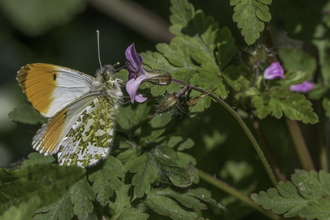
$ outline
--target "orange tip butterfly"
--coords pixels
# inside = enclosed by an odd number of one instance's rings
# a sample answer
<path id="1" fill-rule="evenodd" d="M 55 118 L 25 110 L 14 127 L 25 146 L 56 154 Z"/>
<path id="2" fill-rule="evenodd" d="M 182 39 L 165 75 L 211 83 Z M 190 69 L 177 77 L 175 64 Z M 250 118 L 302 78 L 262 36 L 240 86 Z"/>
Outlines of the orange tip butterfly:
<path id="1" fill-rule="evenodd" d="M 24 66 L 18 71 L 17 80 L 24 93 L 35 109 L 39 111 L 44 117 L 48 118 L 48 122 L 41 127 L 33 138 L 32 144 L 33 148 L 45 155 L 57 154 L 59 165 L 74 165 L 82 167 L 87 167 L 95 164 L 109 154 L 112 143 L 114 139 L 115 121 L 115 117 L 123 96 L 118 79 L 114 79 L 115 70 L 112 65 L 106 65 L 102 67 L 100 59 L 100 54 L 98 49 L 99 60 L 101 68 L 96 71 L 96 78 L 72 69 L 60 66 L 40 63 L 30 64 Z M 98 47 L 99 45 L 99 32 L 97 31 Z"/>

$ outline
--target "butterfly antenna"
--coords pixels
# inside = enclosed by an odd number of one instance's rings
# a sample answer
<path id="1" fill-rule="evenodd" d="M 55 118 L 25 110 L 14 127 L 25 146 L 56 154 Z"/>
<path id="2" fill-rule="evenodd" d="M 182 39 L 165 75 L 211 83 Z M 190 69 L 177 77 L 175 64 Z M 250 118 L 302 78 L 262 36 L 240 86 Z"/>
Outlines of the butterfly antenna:
<path id="1" fill-rule="evenodd" d="M 125 65 L 121 67 L 116 69 L 115 71 L 117 72 L 118 71 L 126 67 Z M 117 62 L 114 66 L 117 64 L 119 65 L 119 62 Z"/>
<path id="2" fill-rule="evenodd" d="M 96 30 L 97 37 L 97 41 L 98 55 L 99 65 L 100 63 L 100 68 L 102 68 L 102 66 L 100 54 L 100 42 L 99 37 L 100 33 L 99 30 Z"/>

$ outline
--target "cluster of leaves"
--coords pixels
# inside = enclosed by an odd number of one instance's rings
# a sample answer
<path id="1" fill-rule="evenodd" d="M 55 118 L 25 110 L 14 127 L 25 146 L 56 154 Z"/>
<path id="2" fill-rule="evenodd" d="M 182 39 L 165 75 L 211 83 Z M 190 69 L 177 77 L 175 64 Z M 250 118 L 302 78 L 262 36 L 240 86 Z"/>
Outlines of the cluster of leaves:
<path id="1" fill-rule="evenodd" d="M 262 205 L 263 208 L 269 210 L 269 209 L 278 214 L 284 214 L 284 217 L 288 218 L 293 217 L 298 215 L 308 220 L 315 219 L 324 220 L 330 218 L 330 204 L 329 200 L 330 196 L 330 175 L 324 171 L 317 172 L 312 170 L 309 174 L 303 170 L 296 170 L 294 175 L 292 175 L 292 182 L 280 182 L 277 187 L 277 189 L 273 188 L 270 189 L 266 192 L 263 191 L 258 194 L 252 194 L 251 197 L 256 204 Z"/>

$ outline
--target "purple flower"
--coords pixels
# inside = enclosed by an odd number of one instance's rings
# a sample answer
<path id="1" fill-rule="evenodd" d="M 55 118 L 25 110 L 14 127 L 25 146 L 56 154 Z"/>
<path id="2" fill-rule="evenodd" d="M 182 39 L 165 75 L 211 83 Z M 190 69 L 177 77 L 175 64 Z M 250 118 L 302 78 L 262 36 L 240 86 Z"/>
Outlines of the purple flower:
<path id="1" fill-rule="evenodd" d="M 289 90 L 293 92 L 307 92 L 311 90 L 313 88 L 314 84 L 306 81 L 302 83 L 297 85 L 293 85 L 289 87 Z"/>
<path id="2" fill-rule="evenodd" d="M 171 76 L 169 73 L 162 71 L 156 71 L 153 73 L 148 73 L 142 66 L 143 60 L 142 56 L 137 53 L 133 43 L 125 50 L 125 55 L 128 61 L 125 62 L 126 67 L 129 72 L 128 81 L 126 84 L 126 90 L 130 97 L 132 104 L 135 101 L 142 103 L 148 99 L 142 96 L 142 95 L 137 93 L 138 88 L 143 82 L 147 81 L 154 84 L 159 85 L 167 85 L 171 83 Z"/>
<path id="3" fill-rule="evenodd" d="M 134 101 L 141 103 L 147 100 L 148 99 L 142 96 L 142 95 L 137 93 L 137 89 L 141 84 L 143 80 L 148 78 L 150 77 L 148 73 L 144 70 L 142 66 L 143 60 L 142 56 L 137 53 L 134 46 L 134 42 L 126 49 L 125 54 L 126 57 L 128 61 L 125 62 L 126 67 L 129 72 L 129 76 L 128 79 L 129 79 L 126 85 L 126 90 L 128 93 L 130 97 L 131 101 L 131 103 L 134 103 Z"/>
<path id="4" fill-rule="evenodd" d="M 284 79 L 285 78 L 283 74 L 284 74 L 284 71 L 282 67 L 279 62 L 274 62 L 264 71 L 263 76 L 264 74 L 264 79 L 271 80 L 275 79 L 276 78 L 280 78 Z"/>

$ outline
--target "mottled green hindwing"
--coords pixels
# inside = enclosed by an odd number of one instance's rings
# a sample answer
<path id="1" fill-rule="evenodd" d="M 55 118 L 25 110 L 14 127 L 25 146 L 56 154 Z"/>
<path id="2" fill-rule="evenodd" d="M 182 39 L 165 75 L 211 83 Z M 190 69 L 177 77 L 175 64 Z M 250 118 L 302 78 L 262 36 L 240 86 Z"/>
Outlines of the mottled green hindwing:
<path id="1" fill-rule="evenodd" d="M 92 102 L 91 101 L 80 114 L 81 109 L 76 112 L 81 115 L 73 125 L 61 143 L 58 154 L 59 164 L 62 165 L 76 165 L 86 167 L 95 164 L 101 159 L 106 157 L 109 153 L 111 144 L 113 141 L 115 126 L 115 113 L 118 107 L 116 101 L 107 96 L 95 96 Z"/>

